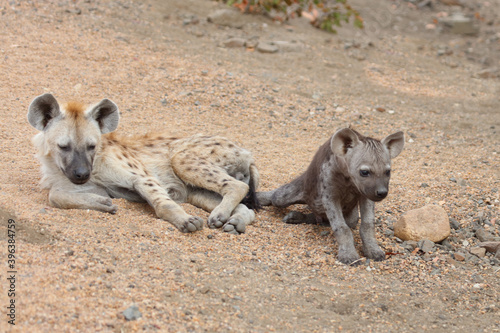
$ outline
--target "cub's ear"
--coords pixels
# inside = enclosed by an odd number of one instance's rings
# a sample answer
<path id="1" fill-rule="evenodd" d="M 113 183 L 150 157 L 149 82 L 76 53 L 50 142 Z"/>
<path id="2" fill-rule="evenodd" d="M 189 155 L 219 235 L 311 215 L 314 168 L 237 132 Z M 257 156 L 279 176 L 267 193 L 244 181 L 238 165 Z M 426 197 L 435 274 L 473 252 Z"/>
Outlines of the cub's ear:
<path id="1" fill-rule="evenodd" d="M 35 98 L 31 103 L 29 107 L 27 117 L 30 124 L 35 128 L 41 131 L 44 131 L 50 121 L 61 114 L 59 105 L 57 101 L 52 94 L 46 93 Z"/>
<path id="2" fill-rule="evenodd" d="M 390 135 L 386 137 L 381 141 L 384 146 L 389 150 L 391 159 L 395 158 L 396 157 L 400 154 L 403 149 L 405 142 L 405 138 L 404 133 L 401 131 Z"/>
<path id="3" fill-rule="evenodd" d="M 89 116 L 96 120 L 100 128 L 102 134 L 108 133 L 113 131 L 117 128 L 119 121 L 119 111 L 117 105 L 109 99 L 103 99 L 98 103 L 91 108 L 88 112 Z"/>
<path id="4" fill-rule="evenodd" d="M 339 156 L 345 156 L 349 150 L 353 148 L 360 143 L 357 135 L 354 131 L 349 128 L 344 128 L 337 131 L 332 137 L 330 142 L 330 146 L 333 153 Z"/>

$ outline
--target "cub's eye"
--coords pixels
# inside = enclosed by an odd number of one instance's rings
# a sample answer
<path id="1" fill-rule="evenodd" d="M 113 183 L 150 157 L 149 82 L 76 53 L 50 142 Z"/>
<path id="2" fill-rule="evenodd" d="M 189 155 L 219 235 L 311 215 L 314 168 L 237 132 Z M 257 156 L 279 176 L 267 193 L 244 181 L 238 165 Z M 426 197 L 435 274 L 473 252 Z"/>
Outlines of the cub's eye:
<path id="1" fill-rule="evenodd" d="M 360 170 L 360 175 L 363 177 L 368 177 L 370 174 L 371 173 L 367 170 Z"/>
<path id="2" fill-rule="evenodd" d="M 391 174 L 391 170 L 388 170 L 385 172 L 386 176 L 390 176 Z"/>
<path id="3" fill-rule="evenodd" d="M 87 148 L 88 151 L 92 151 L 95 150 L 96 146 L 94 145 L 88 145 Z"/>
<path id="4" fill-rule="evenodd" d="M 64 145 L 58 144 L 58 148 L 62 151 L 65 151 L 66 152 L 70 150 L 70 145 Z"/>

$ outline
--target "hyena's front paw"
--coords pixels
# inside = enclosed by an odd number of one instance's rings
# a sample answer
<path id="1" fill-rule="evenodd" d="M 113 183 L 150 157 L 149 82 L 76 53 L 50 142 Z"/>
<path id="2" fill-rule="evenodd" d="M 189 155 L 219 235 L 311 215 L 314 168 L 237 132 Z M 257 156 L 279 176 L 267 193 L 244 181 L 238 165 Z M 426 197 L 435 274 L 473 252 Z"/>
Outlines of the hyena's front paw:
<path id="1" fill-rule="evenodd" d="M 227 222 L 229 218 L 229 214 L 228 214 L 214 210 L 210 215 L 208 219 L 208 224 L 209 228 L 220 228 Z"/>
<path id="2" fill-rule="evenodd" d="M 347 265 L 351 265 L 355 266 L 360 264 L 360 260 L 359 262 L 360 257 L 356 251 L 352 251 L 340 250 L 339 251 L 337 259 L 342 263 Z"/>
<path id="3" fill-rule="evenodd" d="M 173 223 L 179 230 L 180 231 L 184 233 L 190 233 L 195 232 L 202 229 L 203 227 L 203 221 L 201 218 L 194 216 L 189 216 L 189 217 L 181 221 L 174 223 Z"/>
<path id="4" fill-rule="evenodd" d="M 364 245 L 363 251 L 365 256 L 370 259 L 377 261 L 381 261 L 385 260 L 385 251 L 384 251 L 377 245 L 378 246 L 369 247 L 365 247 Z"/>
<path id="5" fill-rule="evenodd" d="M 112 199 L 111 198 L 101 197 L 96 200 L 96 209 L 105 212 L 107 212 L 113 214 L 115 214 L 118 208 L 117 206 L 112 203 Z"/>

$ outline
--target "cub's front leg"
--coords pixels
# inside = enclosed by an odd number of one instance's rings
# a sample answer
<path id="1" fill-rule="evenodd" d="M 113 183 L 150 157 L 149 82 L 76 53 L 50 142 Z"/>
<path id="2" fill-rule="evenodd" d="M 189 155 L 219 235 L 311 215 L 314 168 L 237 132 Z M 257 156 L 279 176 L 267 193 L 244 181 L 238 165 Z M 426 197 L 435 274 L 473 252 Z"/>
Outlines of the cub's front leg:
<path id="1" fill-rule="evenodd" d="M 351 230 L 344 219 L 341 207 L 341 205 L 332 200 L 331 195 L 324 195 L 322 198 L 322 203 L 336 239 L 339 247 L 338 254 L 338 260 L 345 264 L 352 264 L 361 258 L 360 257 L 355 249 L 353 236 Z"/>
<path id="2" fill-rule="evenodd" d="M 366 257 L 377 261 L 381 261 L 385 259 L 385 252 L 381 249 L 377 243 L 375 236 L 374 219 L 374 202 L 366 198 L 362 198 L 359 203 L 361 216 L 360 235 L 362 240 L 363 246 L 363 252 Z"/>
<path id="3" fill-rule="evenodd" d="M 49 193 L 49 203 L 54 207 L 64 209 L 88 209 L 115 214 L 117 210 L 117 206 L 113 204 L 111 198 L 108 197 L 105 191 L 98 194 L 93 191 L 85 192 L 73 191 L 65 189 L 60 189 L 53 187 Z"/>

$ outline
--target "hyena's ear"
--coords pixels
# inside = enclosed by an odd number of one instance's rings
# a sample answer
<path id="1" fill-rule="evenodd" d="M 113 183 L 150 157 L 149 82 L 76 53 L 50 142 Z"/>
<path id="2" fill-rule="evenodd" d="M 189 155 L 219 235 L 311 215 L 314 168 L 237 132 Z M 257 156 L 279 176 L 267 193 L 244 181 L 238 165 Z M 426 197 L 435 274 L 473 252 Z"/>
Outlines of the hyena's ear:
<path id="1" fill-rule="evenodd" d="M 404 133 L 401 131 L 390 135 L 386 137 L 381 141 L 384 146 L 389 150 L 391 159 L 395 158 L 396 157 L 400 154 L 403 149 L 405 142 L 405 138 Z"/>
<path id="2" fill-rule="evenodd" d="M 347 154 L 348 151 L 356 146 L 360 142 L 357 135 L 354 131 L 349 128 L 344 128 L 337 131 L 332 137 L 330 143 L 331 149 L 333 153 L 339 156 L 343 156 Z"/>
<path id="3" fill-rule="evenodd" d="M 41 131 L 44 131 L 51 120 L 61 114 L 59 105 L 57 101 L 52 94 L 46 93 L 35 98 L 31 103 L 29 107 L 27 117 L 30 124 L 35 128 Z"/>
<path id="4" fill-rule="evenodd" d="M 102 134 L 108 133 L 113 131 L 117 128 L 119 121 L 119 111 L 117 105 L 109 99 L 103 99 L 98 103 L 91 108 L 88 112 L 89 116 L 96 120 L 100 128 Z"/>

